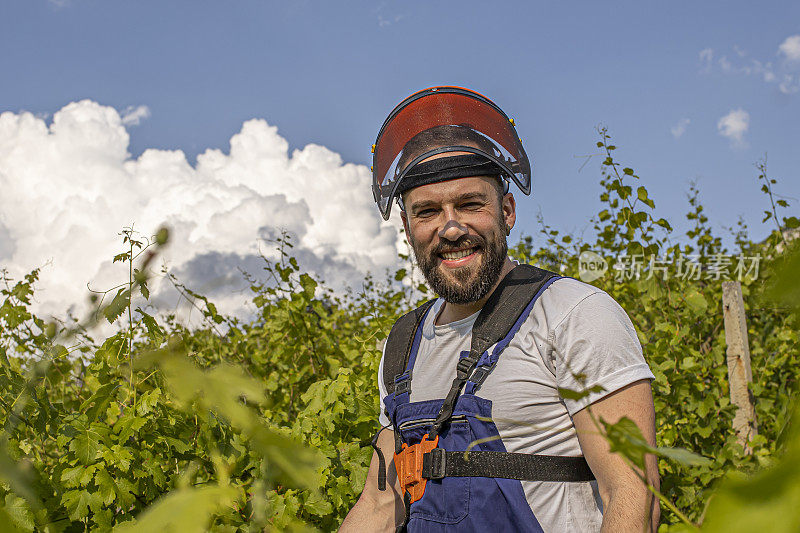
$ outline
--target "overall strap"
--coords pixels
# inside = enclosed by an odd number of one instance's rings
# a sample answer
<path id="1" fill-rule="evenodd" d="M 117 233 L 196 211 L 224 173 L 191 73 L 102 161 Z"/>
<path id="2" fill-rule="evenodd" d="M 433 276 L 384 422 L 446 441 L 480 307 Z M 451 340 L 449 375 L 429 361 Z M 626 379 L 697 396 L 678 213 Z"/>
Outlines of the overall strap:
<path id="1" fill-rule="evenodd" d="M 506 275 L 488 299 L 477 318 L 472 330 L 472 337 L 469 355 L 459 360 L 457 366 L 457 374 L 429 434 L 431 439 L 435 438 L 449 421 L 460 392 L 482 355 L 493 345 L 504 339 L 514 327 L 531 302 L 556 274 L 528 265 L 518 265 Z"/>
<path id="2" fill-rule="evenodd" d="M 481 355 L 465 386 L 464 392 L 468 394 L 474 394 L 483 383 L 494 368 L 498 361 L 501 354 L 521 328 L 522 324 L 527 320 L 536 302 L 541 294 L 555 281 L 562 278 L 562 276 L 554 275 L 539 286 L 538 290 L 533 296 L 523 311 L 502 339 L 496 343 L 494 348 L 490 354 L 488 350 Z"/>
<path id="3" fill-rule="evenodd" d="M 383 370 L 383 382 L 388 394 L 397 393 L 395 386 L 395 381 L 405 382 L 404 388 L 410 386 L 410 374 L 419 345 L 421 334 L 421 324 L 428 311 L 433 305 L 436 300 L 430 300 L 419 307 L 402 316 L 393 326 L 387 339 L 384 351 Z"/>

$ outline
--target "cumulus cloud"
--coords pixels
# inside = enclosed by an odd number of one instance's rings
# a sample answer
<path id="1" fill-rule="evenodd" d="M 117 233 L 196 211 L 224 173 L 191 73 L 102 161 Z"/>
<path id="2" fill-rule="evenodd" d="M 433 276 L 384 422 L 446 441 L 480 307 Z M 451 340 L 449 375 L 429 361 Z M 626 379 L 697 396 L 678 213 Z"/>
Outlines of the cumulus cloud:
<path id="1" fill-rule="evenodd" d="M 212 292 L 222 309 L 239 312 L 246 298 L 239 268 L 256 275 L 261 272 L 261 254 L 277 258 L 273 243 L 266 242 L 287 231 L 294 237 L 294 253 L 305 267 L 341 290 L 349 286 L 357 290 L 366 272 L 380 273 L 397 265 L 397 250 L 405 251 L 396 222 L 383 222 L 372 202 L 369 171 L 365 166 L 342 162 L 340 155 L 313 143 L 289 154 L 287 141 L 278 134 L 277 128 L 260 119 L 248 120 L 231 139 L 229 152 L 211 148 L 198 156 L 196 165 L 189 164 L 182 151 L 148 149 L 135 159 L 128 153 L 129 135 L 125 127 L 144 117 L 143 105 L 121 116 L 115 109 L 87 100 L 71 103 L 54 114 L 51 123 L 26 112 L 0 114 L 0 257 L 0 264 L 16 277 L 49 262 L 42 271 L 37 307 L 41 313 L 63 314 L 68 305 L 86 301 L 86 284 L 102 290 L 126 278 L 126 270 L 110 259 L 121 250 L 118 232 L 130 224 L 144 235 L 151 235 L 164 223 L 172 229 L 170 243 L 162 258 L 166 266 L 195 290 Z M 167 306 L 166 284 L 154 279 L 152 289 L 157 301 Z"/>
<path id="2" fill-rule="evenodd" d="M 671 133 L 676 139 L 681 137 L 685 132 L 688 126 L 691 122 L 689 118 L 681 118 L 671 129 Z"/>
<path id="3" fill-rule="evenodd" d="M 719 133 L 730 140 L 735 147 L 744 147 L 746 144 L 744 138 L 744 134 L 748 131 L 750 117 L 748 112 L 740 108 L 731 111 L 719 120 L 717 126 Z"/>
<path id="4" fill-rule="evenodd" d="M 800 61 L 800 34 L 787 37 L 779 47 L 779 53 L 783 55 L 787 59 L 791 61 Z"/>
<path id="5" fill-rule="evenodd" d="M 781 93 L 789 95 L 800 91 L 800 41 L 800 35 L 793 35 L 785 39 L 778 47 L 776 54 L 781 60 L 774 62 L 769 60 L 750 57 L 748 53 L 737 46 L 733 47 L 734 57 L 730 58 L 724 54 L 719 54 L 711 48 L 705 48 L 699 52 L 700 71 L 707 74 L 716 69 L 726 74 L 750 76 L 758 76 L 766 83 L 775 85 Z"/>
<path id="6" fill-rule="evenodd" d="M 137 106 L 129 106 L 122 112 L 121 121 L 124 126 L 132 126 L 139 125 L 141 121 L 150 117 L 151 113 L 149 108 L 145 105 L 141 105 Z"/>

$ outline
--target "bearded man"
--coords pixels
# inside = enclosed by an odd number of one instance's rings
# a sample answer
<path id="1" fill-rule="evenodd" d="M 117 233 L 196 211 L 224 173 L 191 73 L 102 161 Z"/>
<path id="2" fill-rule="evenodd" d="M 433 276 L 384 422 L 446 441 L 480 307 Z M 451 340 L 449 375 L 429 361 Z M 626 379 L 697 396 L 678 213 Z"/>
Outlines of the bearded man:
<path id="1" fill-rule="evenodd" d="M 634 422 L 652 446 L 655 442 L 655 419 L 650 384 L 653 376 L 645 362 L 636 332 L 625 312 L 608 294 L 587 284 L 510 260 L 505 239 L 516 223 L 516 203 L 507 186 L 511 180 L 526 194 L 530 192 L 530 164 L 512 122 L 489 98 L 460 87 L 436 87 L 415 93 L 397 106 L 384 123 L 375 145 L 373 193 L 383 216 L 388 219 L 393 201 L 397 200 L 406 235 L 422 274 L 439 297 L 398 320 L 387 341 L 378 378 L 382 405 L 379 421 L 386 431 L 378 432 L 364 490 L 342 525 L 341 531 L 518 531 L 523 532 L 656 531 L 659 512 L 657 502 L 644 483 L 659 487 L 655 457 L 648 457 L 646 472 L 630 467 L 622 457 L 610 452 L 600 421 L 613 423 L 625 416 Z M 384 458 L 393 457 L 388 469 Z"/>

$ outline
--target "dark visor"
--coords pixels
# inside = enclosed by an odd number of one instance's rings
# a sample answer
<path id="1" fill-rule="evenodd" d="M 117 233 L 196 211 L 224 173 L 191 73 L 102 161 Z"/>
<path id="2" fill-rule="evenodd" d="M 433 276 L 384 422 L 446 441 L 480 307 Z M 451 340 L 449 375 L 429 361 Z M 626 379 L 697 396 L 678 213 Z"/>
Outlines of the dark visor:
<path id="1" fill-rule="evenodd" d="M 436 154 L 451 152 L 466 152 L 482 156 L 498 165 L 517 185 L 525 194 L 530 194 L 531 180 L 530 164 L 511 120 L 489 99 L 470 90 L 454 87 L 435 87 L 413 94 L 398 105 L 384 122 L 375 144 L 373 160 L 373 194 L 383 217 L 388 220 L 392 201 L 396 197 L 399 184 L 414 166 Z"/>

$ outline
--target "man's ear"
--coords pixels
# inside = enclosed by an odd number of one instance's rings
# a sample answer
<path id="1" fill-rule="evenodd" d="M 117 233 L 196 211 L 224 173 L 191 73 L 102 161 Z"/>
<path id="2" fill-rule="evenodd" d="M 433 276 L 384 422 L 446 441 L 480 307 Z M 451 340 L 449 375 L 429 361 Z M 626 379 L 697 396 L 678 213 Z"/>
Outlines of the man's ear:
<path id="1" fill-rule="evenodd" d="M 408 222 L 407 215 L 405 211 L 401 211 L 400 214 L 403 224 L 405 232 L 405 236 L 408 243 L 410 244 L 410 234 Z"/>
<path id="2" fill-rule="evenodd" d="M 506 224 L 509 228 L 513 228 L 515 224 L 516 218 L 516 203 L 513 194 L 509 192 L 505 195 L 504 195 L 502 203 L 503 217 Z"/>

